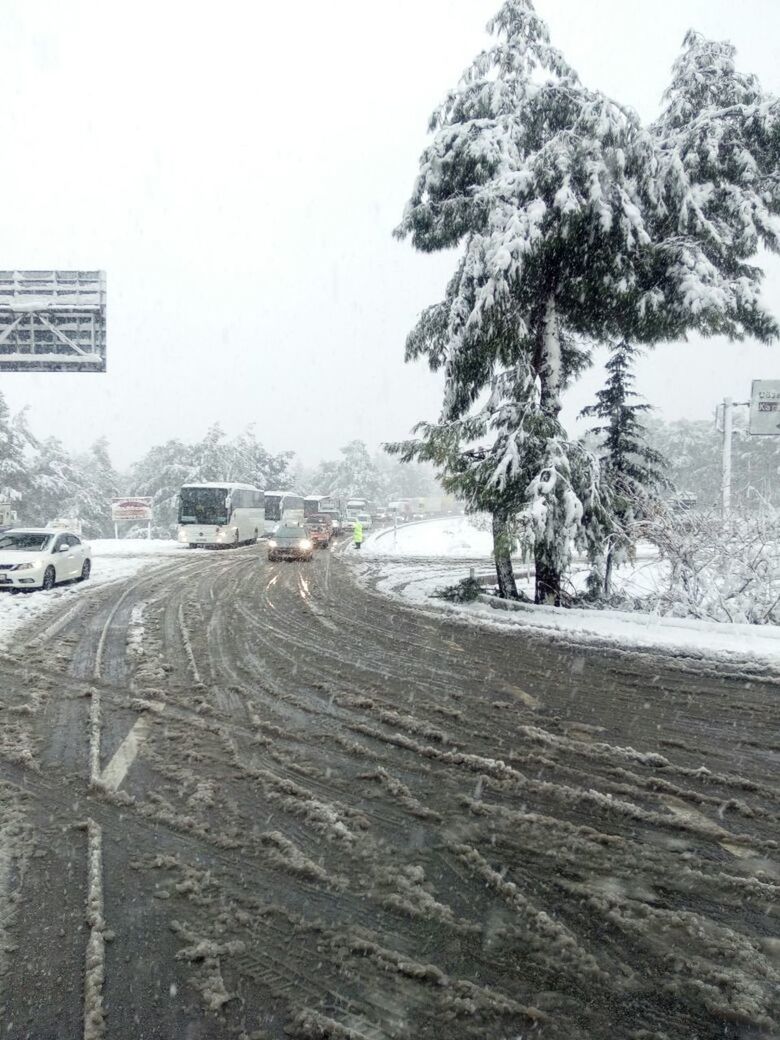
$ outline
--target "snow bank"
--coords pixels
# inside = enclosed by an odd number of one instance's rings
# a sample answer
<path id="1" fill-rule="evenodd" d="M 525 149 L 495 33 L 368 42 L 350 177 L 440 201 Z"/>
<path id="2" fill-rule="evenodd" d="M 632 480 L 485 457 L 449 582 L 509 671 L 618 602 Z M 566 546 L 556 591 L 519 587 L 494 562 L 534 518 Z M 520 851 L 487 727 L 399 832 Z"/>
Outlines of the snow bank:
<path id="1" fill-rule="evenodd" d="M 780 667 L 780 627 L 711 622 L 609 610 L 561 609 L 530 604 L 510 604 L 485 596 L 472 603 L 453 603 L 432 597 L 435 591 L 466 576 L 466 568 L 453 564 L 427 564 L 385 560 L 355 565 L 361 581 L 371 584 L 378 591 L 427 610 L 444 611 L 466 623 L 490 626 L 504 631 L 531 632 L 572 644 L 587 644 L 615 649 L 648 651 L 721 660 L 736 665 Z M 656 583 L 663 565 L 648 560 L 617 574 L 618 584 L 625 588 L 646 591 Z M 518 586 L 528 594 L 532 591 L 526 582 L 518 581 Z"/>
<path id="2" fill-rule="evenodd" d="M 124 558 L 142 556 L 167 556 L 178 553 L 189 554 L 198 550 L 191 550 L 176 540 L 154 539 L 96 539 L 89 542 L 95 558 Z"/>
<path id="3" fill-rule="evenodd" d="M 492 533 L 487 525 L 483 530 L 477 518 L 462 516 L 454 516 L 399 525 L 397 530 L 391 528 L 370 533 L 360 551 L 369 556 L 418 557 L 448 557 L 455 558 L 490 559 L 492 554 Z"/>
<path id="4" fill-rule="evenodd" d="M 92 575 L 86 583 L 74 583 L 58 586 L 48 592 L 43 591 L 15 594 L 0 590 L 0 648 L 9 648 L 17 629 L 48 613 L 65 613 L 75 602 L 74 597 L 88 594 L 91 590 L 113 582 L 131 578 L 146 568 L 160 564 L 178 554 L 190 554 L 204 550 L 191 550 L 172 540 L 92 540 Z"/>
<path id="5" fill-rule="evenodd" d="M 360 551 L 363 557 L 382 557 L 396 559 L 462 559 L 492 561 L 493 542 L 489 518 L 480 516 L 452 516 L 402 524 L 397 529 L 387 528 L 369 534 Z M 660 574 L 656 563 L 657 549 L 643 541 L 637 548 L 637 557 L 642 565 L 620 573 L 614 587 L 622 589 L 621 581 L 626 585 L 625 591 L 631 594 L 641 595 L 657 591 Z M 584 558 L 576 553 L 573 558 L 577 562 L 583 562 Z M 522 573 L 523 565 L 516 562 L 517 572 Z"/>

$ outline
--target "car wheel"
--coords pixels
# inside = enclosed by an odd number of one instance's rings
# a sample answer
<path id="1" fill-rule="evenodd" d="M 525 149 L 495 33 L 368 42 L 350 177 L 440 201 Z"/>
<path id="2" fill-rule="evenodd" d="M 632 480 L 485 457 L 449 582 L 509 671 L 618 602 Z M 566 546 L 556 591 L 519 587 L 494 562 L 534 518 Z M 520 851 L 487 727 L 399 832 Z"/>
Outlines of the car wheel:
<path id="1" fill-rule="evenodd" d="M 85 559 L 81 571 L 80 580 L 85 581 L 89 579 L 91 571 L 91 562 L 89 559 Z"/>
<path id="2" fill-rule="evenodd" d="M 42 582 L 41 588 L 44 590 L 51 590 L 54 586 L 56 582 L 56 573 L 53 565 L 46 568 Z"/>

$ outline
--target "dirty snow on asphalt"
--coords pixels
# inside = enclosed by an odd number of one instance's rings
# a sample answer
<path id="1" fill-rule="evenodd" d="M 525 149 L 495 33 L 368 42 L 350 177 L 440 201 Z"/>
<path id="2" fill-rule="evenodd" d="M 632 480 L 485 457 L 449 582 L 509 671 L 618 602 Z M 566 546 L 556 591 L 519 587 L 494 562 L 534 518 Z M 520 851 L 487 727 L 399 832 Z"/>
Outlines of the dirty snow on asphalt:
<path id="1" fill-rule="evenodd" d="M 175 541 L 131 539 L 123 540 L 99 539 L 89 543 L 92 548 L 92 572 L 88 583 L 72 582 L 60 585 L 48 592 L 40 590 L 15 594 L 9 591 L 0 591 L 0 649 L 9 646 L 18 628 L 48 613 L 65 612 L 80 597 L 105 584 L 130 578 L 147 568 L 159 565 L 179 555 L 189 555 L 206 550 L 189 550 Z"/>
<path id="2" fill-rule="evenodd" d="M 319 552 L 311 564 L 269 564 L 260 547 L 221 553 L 188 554 L 85 596 L 15 651 L 0 655 L 5 721 L 16 727 L 14 744 L 0 745 L 0 769 L 29 804 L 22 819 L 35 834 L 11 931 L 0 1020 L 35 1024 L 38 1036 L 87 1036 L 86 1026 L 119 1037 L 129 1022 L 137 1035 L 363 1040 L 592 1040 L 596 1037 L 740 1039 L 776 1035 L 778 974 L 771 908 L 777 897 L 777 791 L 770 781 L 780 712 L 773 683 L 667 661 L 575 649 L 462 624 L 355 586 L 341 553 Z"/>

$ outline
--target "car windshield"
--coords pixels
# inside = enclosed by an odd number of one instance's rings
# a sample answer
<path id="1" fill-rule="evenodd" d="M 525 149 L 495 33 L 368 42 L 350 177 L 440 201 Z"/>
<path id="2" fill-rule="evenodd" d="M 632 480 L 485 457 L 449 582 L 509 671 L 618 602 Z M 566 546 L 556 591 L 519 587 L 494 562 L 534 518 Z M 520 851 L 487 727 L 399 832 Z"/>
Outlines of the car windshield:
<path id="1" fill-rule="evenodd" d="M 0 536 L 0 551 L 4 552 L 13 551 L 43 551 L 49 548 L 53 537 L 49 534 L 36 532 L 8 532 Z"/>
<path id="2" fill-rule="evenodd" d="M 276 538 L 306 538 L 306 531 L 304 528 L 295 526 L 285 526 L 278 529 L 276 533 Z"/>
<path id="3" fill-rule="evenodd" d="M 184 524 L 225 525 L 228 521 L 228 507 L 226 503 L 229 491 L 224 487 L 207 488 L 203 487 L 184 487 L 180 494 L 179 523 Z"/>

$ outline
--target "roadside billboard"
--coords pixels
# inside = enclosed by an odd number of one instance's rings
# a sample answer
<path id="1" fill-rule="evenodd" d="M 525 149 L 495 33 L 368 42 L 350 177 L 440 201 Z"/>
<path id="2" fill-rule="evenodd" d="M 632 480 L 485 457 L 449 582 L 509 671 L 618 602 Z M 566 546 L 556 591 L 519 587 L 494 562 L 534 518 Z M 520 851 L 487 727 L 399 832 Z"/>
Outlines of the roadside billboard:
<path id="1" fill-rule="evenodd" d="M 104 372 L 106 368 L 106 277 L 103 271 L 76 271 L 72 270 L 24 271 L 0 271 L 0 372 Z"/>
<path id="2" fill-rule="evenodd" d="M 153 499 L 149 497 L 123 497 L 111 499 L 111 506 L 112 520 L 115 522 L 129 520 L 139 520 L 150 521 L 152 517 L 152 507 Z"/>

